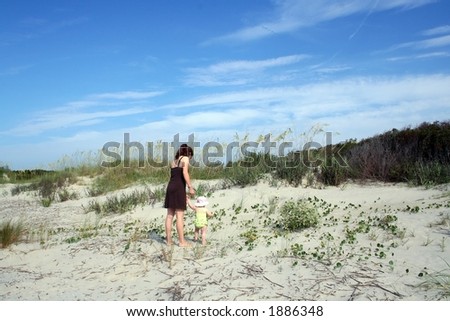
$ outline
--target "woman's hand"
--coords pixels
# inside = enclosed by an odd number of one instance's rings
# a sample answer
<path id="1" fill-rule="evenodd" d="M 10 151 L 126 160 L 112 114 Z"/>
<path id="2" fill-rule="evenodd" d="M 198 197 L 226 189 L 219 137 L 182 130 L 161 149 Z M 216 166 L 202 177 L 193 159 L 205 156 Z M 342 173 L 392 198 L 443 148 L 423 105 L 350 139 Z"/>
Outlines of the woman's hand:
<path id="1" fill-rule="evenodd" d="M 189 188 L 189 194 L 192 198 L 195 194 L 195 190 L 191 185 Z"/>

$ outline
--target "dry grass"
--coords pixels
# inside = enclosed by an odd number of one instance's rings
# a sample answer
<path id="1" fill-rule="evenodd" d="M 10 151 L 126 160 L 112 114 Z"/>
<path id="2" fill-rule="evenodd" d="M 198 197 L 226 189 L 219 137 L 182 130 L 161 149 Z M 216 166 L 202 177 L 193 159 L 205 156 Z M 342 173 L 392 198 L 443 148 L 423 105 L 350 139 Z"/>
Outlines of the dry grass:
<path id="1" fill-rule="evenodd" d="M 6 248 L 15 243 L 19 241 L 22 236 L 24 232 L 24 228 L 22 223 L 20 222 L 14 222 L 11 220 L 8 221 L 3 223 L 0 228 L 0 234 L 1 248 Z"/>

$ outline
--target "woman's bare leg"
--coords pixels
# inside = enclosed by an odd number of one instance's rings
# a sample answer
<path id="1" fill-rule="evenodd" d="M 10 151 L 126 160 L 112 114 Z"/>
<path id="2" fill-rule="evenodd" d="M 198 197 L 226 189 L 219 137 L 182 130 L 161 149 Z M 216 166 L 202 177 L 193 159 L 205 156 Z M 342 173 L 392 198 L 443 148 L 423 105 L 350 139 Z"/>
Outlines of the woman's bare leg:
<path id="1" fill-rule="evenodd" d="M 172 237 L 172 229 L 173 221 L 175 213 L 174 209 L 167 209 L 167 214 L 165 222 L 166 237 L 166 241 L 167 245 L 171 245 L 173 244 Z"/>
<path id="2" fill-rule="evenodd" d="M 180 247 L 184 247 L 189 246 L 189 245 L 188 241 L 187 243 L 184 237 L 184 210 L 177 210 L 175 211 L 176 217 L 176 226 L 177 232 L 179 239 L 179 245 Z"/>

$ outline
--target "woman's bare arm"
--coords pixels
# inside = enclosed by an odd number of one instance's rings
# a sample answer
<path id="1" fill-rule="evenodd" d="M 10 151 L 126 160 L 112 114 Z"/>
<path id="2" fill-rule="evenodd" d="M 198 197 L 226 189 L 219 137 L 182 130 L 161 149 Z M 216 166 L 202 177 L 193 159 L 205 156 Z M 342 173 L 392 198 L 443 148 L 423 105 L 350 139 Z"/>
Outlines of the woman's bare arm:
<path id="1" fill-rule="evenodd" d="M 181 160 L 181 161 L 183 165 L 183 175 L 187 185 L 189 189 L 189 194 L 194 195 L 195 193 L 195 191 L 191 183 L 190 179 L 189 170 L 189 158 L 187 157 L 183 157 Z"/>

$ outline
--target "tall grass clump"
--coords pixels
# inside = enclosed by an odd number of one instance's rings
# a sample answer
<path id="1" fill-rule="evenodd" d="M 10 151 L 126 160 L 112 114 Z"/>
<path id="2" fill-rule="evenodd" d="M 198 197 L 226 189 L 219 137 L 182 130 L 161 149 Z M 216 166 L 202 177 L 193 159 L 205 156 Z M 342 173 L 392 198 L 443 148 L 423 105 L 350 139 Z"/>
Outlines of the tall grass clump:
<path id="1" fill-rule="evenodd" d="M 65 171 L 55 172 L 51 174 L 46 175 L 39 180 L 36 184 L 37 189 L 43 205 L 46 206 L 46 204 L 50 205 L 55 199 L 59 199 L 60 201 L 64 201 L 71 198 L 74 198 L 75 196 L 69 193 L 65 188 L 70 185 L 76 182 L 77 178 L 71 172 Z"/>
<path id="2" fill-rule="evenodd" d="M 190 175 L 197 180 L 219 180 L 224 178 L 225 176 L 225 171 L 224 167 L 220 164 L 219 165 L 213 164 L 204 164 L 206 165 L 194 167 L 196 166 L 191 166 L 189 172 L 190 170 Z M 167 171 L 167 168 L 163 170 Z"/>
<path id="3" fill-rule="evenodd" d="M 3 174 L 1 175 L 5 174 L 7 178 L 7 182 L 14 183 L 32 183 L 37 181 L 41 178 L 47 175 L 50 175 L 55 172 L 40 169 L 28 170 L 10 170 L 7 168 L 3 170 Z"/>
<path id="4" fill-rule="evenodd" d="M 135 190 L 128 194 L 123 193 L 119 195 L 109 196 L 102 204 L 96 200 L 91 200 L 88 204 L 88 206 L 84 209 L 86 213 L 94 211 L 97 214 L 103 215 L 118 214 L 122 214 L 126 212 L 134 209 L 139 206 L 152 205 L 160 201 L 164 198 L 165 194 L 163 189 L 158 189 L 152 190 L 147 188 L 141 191 Z"/>
<path id="5" fill-rule="evenodd" d="M 5 222 L 0 225 L 0 234 L 1 248 L 6 248 L 15 243 L 19 241 L 24 232 L 24 228 L 22 223 L 20 222 L 13 222 L 12 220 L 8 220 L 10 221 Z"/>
<path id="6" fill-rule="evenodd" d="M 414 163 L 409 166 L 411 167 L 407 169 L 409 179 L 409 183 L 413 185 L 425 186 L 429 186 L 446 183 L 450 181 L 450 164 L 442 164 L 436 161 L 432 161 L 427 163 L 419 162 Z"/>
<path id="7" fill-rule="evenodd" d="M 100 166 L 103 155 L 102 151 L 78 151 L 70 155 L 65 155 L 54 163 L 48 165 L 54 171 L 69 171 L 76 176 L 95 177 L 102 174 L 105 169 L 101 166 Z"/>
<path id="8" fill-rule="evenodd" d="M 105 194 L 114 191 L 125 188 L 131 184 L 136 182 L 140 179 L 137 171 L 130 169 L 126 170 L 118 167 L 118 168 L 105 169 L 103 173 L 95 178 L 92 184 L 88 189 L 87 192 L 89 196 L 93 197 Z"/>
<path id="9" fill-rule="evenodd" d="M 240 160 L 233 162 L 229 162 L 223 171 L 224 180 L 225 186 L 237 186 L 242 187 L 256 185 L 263 176 L 271 171 L 270 163 L 272 162 L 270 154 L 259 152 L 261 153 L 252 152 L 245 154 Z"/>
<path id="10" fill-rule="evenodd" d="M 323 164 L 320 168 L 319 175 L 318 173 L 318 178 L 323 184 L 333 186 L 338 186 L 343 183 L 348 179 L 349 175 L 349 167 L 345 167 L 338 163 L 334 161 L 329 165 Z"/>
<path id="11" fill-rule="evenodd" d="M 238 164 L 234 164 L 230 167 L 226 167 L 225 171 L 224 186 L 235 186 L 244 187 L 249 186 L 256 185 L 262 177 L 262 172 L 259 171 L 258 168 L 244 167 Z"/>
<path id="12" fill-rule="evenodd" d="M 122 189 L 137 183 L 150 183 L 154 184 L 165 183 L 169 180 L 169 172 L 167 167 L 163 168 L 156 168 L 148 166 L 140 168 L 135 166 L 129 167 L 117 166 L 117 167 L 105 169 L 102 175 L 98 176 L 94 181 L 92 185 L 88 190 L 88 194 L 91 196 L 96 196 L 108 193 L 109 192 Z"/>
<path id="13" fill-rule="evenodd" d="M 77 177 L 72 172 L 66 171 L 59 171 L 55 172 L 46 172 L 37 176 L 33 176 L 33 181 L 30 183 L 23 183 L 17 185 L 11 189 L 11 193 L 13 196 L 23 192 L 32 191 L 37 192 L 43 206 L 49 207 L 54 200 L 64 201 L 71 199 L 76 198 L 75 194 L 69 192 L 66 188 L 70 185 L 76 183 Z"/>
<path id="14" fill-rule="evenodd" d="M 8 166 L 2 164 L 1 166 L 0 164 L 0 184 L 8 183 L 11 181 L 10 176 L 11 171 L 10 170 Z M 1 161 L 0 163 L 1 164 Z"/>
<path id="15" fill-rule="evenodd" d="M 278 158 L 276 165 L 273 172 L 272 171 L 272 176 L 276 179 L 282 180 L 290 185 L 297 186 L 301 185 L 304 177 L 305 177 L 309 170 L 304 164 L 301 152 L 298 151 L 289 153 L 288 156 Z"/>

